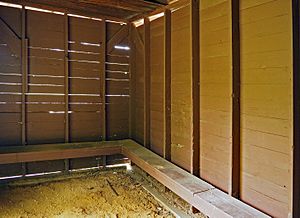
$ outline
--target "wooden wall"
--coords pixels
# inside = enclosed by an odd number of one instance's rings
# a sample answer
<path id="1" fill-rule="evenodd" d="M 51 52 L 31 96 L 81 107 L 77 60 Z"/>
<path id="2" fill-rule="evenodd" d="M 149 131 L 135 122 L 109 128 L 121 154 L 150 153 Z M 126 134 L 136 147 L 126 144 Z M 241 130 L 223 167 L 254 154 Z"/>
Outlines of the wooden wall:
<path id="1" fill-rule="evenodd" d="M 151 149 L 158 154 L 163 155 L 164 149 L 164 86 L 164 51 L 164 16 L 154 20 L 150 24 L 150 72 L 151 80 L 150 91 L 151 89 L 150 98 L 150 135 Z"/>
<path id="2" fill-rule="evenodd" d="M 199 0 L 199 39 L 192 38 L 192 24 L 191 1 L 182 0 L 168 7 L 172 11 L 171 18 L 171 144 L 171 161 L 185 169 L 191 171 L 195 161 L 192 157 L 193 147 L 193 107 L 196 102 L 193 98 L 192 53 L 192 40 L 199 40 L 200 46 L 200 56 L 199 61 L 200 69 L 199 98 L 200 114 L 199 124 L 200 144 L 199 172 L 201 178 L 230 194 L 234 194 L 243 201 L 275 217 L 288 217 L 291 211 L 292 193 L 292 165 L 292 66 L 292 15 L 291 2 L 282 0 L 267 0 L 261 1 L 239 0 L 240 8 L 233 8 L 231 0 Z M 165 31 L 163 23 L 164 17 L 150 21 L 150 75 L 151 79 L 150 96 L 150 117 L 151 149 L 162 156 L 163 149 L 168 147 L 162 139 L 166 137 L 165 124 L 162 102 L 166 101 L 163 88 L 164 74 L 165 46 L 163 42 Z M 139 111 L 132 120 L 137 123 L 142 122 L 141 126 L 135 130 L 134 139 L 143 143 L 144 109 L 143 97 L 145 79 L 144 52 L 143 42 L 136 40 L 136 68 L 132 71 L 136 76 L 137 81 L 135 85 L 136 105 L 135 109 Z M 239 126 L 233 122 L 234 117 L 240 117 L 240 143 L 233 145 L 234 126 Z M 237 101 L 240 105 L 240 110 L 233 111 L 233 86 L 240 88 L 241 94 Z M 240 69 L 235 66 L 236 74 L 240 76 L 240 82 L 234 82 L 233 67 L 233 59 L 239 60 Z M 233 26 L 239 21 L 238 17 L 232 18 L 232 13 L 240 15 L 239 32 L 233 32 Z M 235 174 L 232 169 L 237 169 L 240 174 L 240 178 L 234 178 Z M 143 34 L 144 25 L 138 27 L 136 32 Z M 240 155 L 236 157 L 239 153 L 233 153 L 237 147 L 233 147 L 239 145 Z M 238 52 L 233 52 L 233 46 L 240 46 Z M 237 33 L 240 38 L 240 43 L 236 40 Z M 138 38 L 136 33 L 133 38 Z"/>
<path id="3" fill-rule="evenodd" d="M 292 140 L 291 136 L 292 126 L 292 86 L 292 66 L 291 68 L 292 52 L 291 42 L 292 36 L 292 16 L 291 1 L 280 0 L 272 1 L 262 1 L 242 0 L 240 8 L 241 24 L 241 125 L 241 133 L 242 137 L 241 142 L 242 153 L 241 184 L 241 199 L 277 217 L 287 217 L 290 210 L 291 188 L 291 160 Z"/>
<path id="4" fill-rule="evenodd" d="M 232 80 L 231 53 L 231 1 L 217 1 L 205 0 L 200 2 L 200 125 L 200 173 L 203 178 L 225 191 L 229 192 L 231 167 L 231 153 L 232 133 L 231 122 L 232 118 L 231 111 Z"/>
<path id="5" fill-rule="evenodd" d="M 127 23 L 114 22 L 88 17 L 26 9 L 0 6 L 0 48 L 1 52 L 0 59 L 0 146 L 14 146 L 30 144 L 38 144 L 123 139 L 129 137 L 129 88 L 130 84 L 129 63 L 129 50 L 116 49 L 114 45 L 129 46 L 128 36 L 129 32 Z M 4 165 L 0 166 L 0 177 L 73 169 L 80 166 L 89 167 L 100 165 L 96 157 L 91 158 L 20 164 Z"/>
<path id="6" fill-rule="evenodd" d="M 171 98 L 171 161 L 187 170 L 191 170 L 191 143 L 192 124 L 191 115 L 192 111 L 191 103 L 192 105 L 191 88 L 192 84 L 191 63 L 191 39 L 190 35 L 191 31 L 191 25 L 190 4 L 181 7 L 172 12 L 171 19 L 172 20 L 171 33 L 172 38 L 171 45 Z"/>

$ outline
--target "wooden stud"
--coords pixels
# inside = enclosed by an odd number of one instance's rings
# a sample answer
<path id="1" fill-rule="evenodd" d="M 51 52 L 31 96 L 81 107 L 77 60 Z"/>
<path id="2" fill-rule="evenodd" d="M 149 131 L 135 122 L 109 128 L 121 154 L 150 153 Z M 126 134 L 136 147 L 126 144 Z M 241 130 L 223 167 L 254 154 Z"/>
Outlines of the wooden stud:
<path id="1" fill-rule="evenodd" d="M 148 148 L 150 148 L 150 21 L 148 17 L 144 18 L 144 146 Z"/>
<path id="2" fill-rule="evenodd" d="M 102 106 L 102 140 L 106 140 L 107 139 L 107 135 L 106 130 L 107 132 L 106 119 L 106 63 L 106 45 L 107 47 L 106 38 L 106 22 L 104 19 L 101 23 L 102 34 L 101 39 L 102 39 L 101 48 L 101 60 L 100 62 L 102 63 L 101 76 L 100 82 L 101 80 L 101 88 Z"/>
<path id="3" fill-rule="evenodd" d="M 300 55 L 300 7 L 299 0 L 292 0 L 293 26 L 293 177 L 292 200 L 292 217 L 300 217 L 300 168 L 300 113 Z"/>
<path id="4" fill-rule="evenodd" d="M 68 53 L 69 47 L 69 19 L 67 14 L 65 12 L 64 19 L 64 60 L 65 80 L 65 84 L 64 82 L 65 90 L 65 114 L 64 112 L 65 118 L 65 143 L 68 143 L 70 139 L 69 128 L 69 82 L 69 51 Z M 65 164 L 65 171 L 68 172 L 69 172 L 70 166 L 70 161 L 67 159 L 66 158 L 64 162 Z"/>
<path id="5" fill-rule="evenodd" d="M 21 54 L 22 60 L 21 59 L 22 69 L 22 110 L 21 114 L 22 118 L 22 143 L 24 146 L 27 142 L 26 133 L 26 93 L 28 90 L 28 85 L 27 87 L 28 81 L 28 68 L 27 70 L 28 62 L 28 41 L 26 38 L 26 12 L 25 7 L 22 7 L 22 34 L 21 38 L 22 48 Z"/>
<path id="6" fill-rule="evenodd" d="M 239 199 L 240 191 L 240 40 L 239 17 L 239 1 L 231 0 L 232 20 L 232 93 L 233 91 L 232 98 L 232 164 L 231 181 L 230 194 L 235 197 Z"/>
<path id="7" fill-rule="evenodd" d="M 135 83 L 136 83 L 135 76 L 135 49 L 136 51 L 134 36 L 133 37 L 135 27 L 134 24 L 130 24 L 129 30 L 130 46 L 130 62 L 129 66 L 130 66 L 129 70 L 130 82 L 130 91 L 129 118 L 129 138 L 134 138 L 135 128 Z"/>
<path id="8" fill-rule="evenodd" d="M 163 155 L 165 159 L 171 161 L 171 10 L 167 9 L 165 10 L 164 23 L 164 99 L 163 97 L 164 103 L 164 148 Z"/>
<path id="9" fill-rule="evenodd" d="M 199 85 L 200 73 L 199 57 L 200 53 L 199 42 L 200 38 L 199 37 L 199 0 L 191 0 L 191 27 L 192 57 L 192 115 L 192 121 L 193 125 L 192 130 L 192 149 L 191 156 L 192 154 L 191 161 L 192 159 L 191 173 L 196 176 L 199 176 L 200 172 L 200 133 L 199 129 L 200 125 L 199 126 L 200 110 L 200 89 Z"/>
<path id="10" fill-rule="evenodd" d="M 21 135 L 22 145 L 26 145 L 27 143 L 27 131 L 26 126 L 27 128 L 26 111 L 26 94 L 28 91 L 28 39 L 26 39 L 26 10 L 24 6 L 22 7 L 21 18 L 21 46 L 22 49 L 21 54 L 21 62 L 22 68 L 21 66 L 22 80 L 22 84 L 21 111 L 21 119 L 22 131 Z M 26 163 L 22 163 L 22 173 L 24 177 L 27 173 L 27 165 Z"/>

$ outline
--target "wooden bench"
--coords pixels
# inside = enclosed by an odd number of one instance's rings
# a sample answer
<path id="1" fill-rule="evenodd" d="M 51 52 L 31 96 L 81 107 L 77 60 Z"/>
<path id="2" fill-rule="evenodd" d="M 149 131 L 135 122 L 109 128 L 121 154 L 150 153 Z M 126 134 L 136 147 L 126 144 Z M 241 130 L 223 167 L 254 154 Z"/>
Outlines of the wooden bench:
<path id="1" fill-rule="evenodd" d="M 173 164 L 166 160 L 132 140 L 121 140 L 117 141 L 92 142 L 76 143 L 53 144 L 41 145 L 17 146 L 0 148 L 0 164 L 27 162 L 49 160 L 54 160 L 71 158 L 88 157 L 102 155 L 122 154 L 128 157 L 134 163 L 146 172 L 186 201 L 205 214 L 210 217 L 218 217 L 222 218 L 229 217 L 270 217 L 265 214 L 246 204 L 230 196 L 204 181 L 192 175 L 188 172 Z"/>

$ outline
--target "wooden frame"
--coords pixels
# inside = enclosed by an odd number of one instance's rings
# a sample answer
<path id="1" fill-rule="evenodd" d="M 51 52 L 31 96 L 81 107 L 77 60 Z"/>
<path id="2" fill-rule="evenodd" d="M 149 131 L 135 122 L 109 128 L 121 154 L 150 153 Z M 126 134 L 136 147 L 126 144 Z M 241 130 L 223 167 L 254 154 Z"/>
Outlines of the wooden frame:
<path id="1" fill-rule="evenodd" d="M 146 148 L 150 148 L 150 82 L 151 84 L 150 77 L 150 21 L 148 17 L 144 18 L 144 145 Z"/>
<path id="2" fill-rule="evenodd" d="M 65 14 L 64 17 L 64 34 L 65 38 L 64 43 L 65 47 L 64 48 L 64 57 L 65 77 L 65 84 L 64 82 L 65 90 L 65 109 L 64 113 L 65 117 L 64 123 L 65 121 L 65 142 L 68 143 L 70 139 L 69 128 L 70 121 L 69 120 L 69 19 L 67 14 Z M 64 160 L 65 166 L 65 171 L 68 172 L 70 168 L 70 163 L 68 159 L 66 159 Z"/>
<path id="3" fill-rule="evenodd" d="M 107 139 L 107 126 L 106 119 L 107 121 L 106 110 L 106 59 L 107 51 L 106 32 L 106 21 L 104 20 L 101 21 L 102 35 L 102 43 L 100 48 L 101 50 L 101 58 L 100 62 L 102 63 L 100 79 L 101 85 L 101 92 L 100 96 L 102 97 L 102 112 L 101 116 L 103 120 L 102 121 L 102 139 L 105 140 Z"/>
<path id="4" fill-rule="evenodd" d="M 170 161 L 171 159 L 171 11 L 167 8 L 164 13 L 165 13 L 164 20 L 164 144 L 163 155 L 165 159 Z"/>
<path id="5" fill-rule="evenodd" d="M 191 159 L 192 163 L 191 169 L 191 173 L 196 176 L 200 176 L 200 129 L 199 131 L 200 125 L 199 121 L 200 119 L 200 89 L 199 85 L 200 75 L 200 70 L 199 57 L 200 53 L 199 22 L 199 0 L 191 0 L 191 38 L 192 46 L 191 44 L 192 56 L 191 61 L 192 61 L 191 65 L 192 73 L 192 125 L 193 123 L 192 132 L 192 150 L 191 155 L 192 155 Z"/>
<path id="6" fill-rule="evenodd" d="M 232 22 L 232 94 L 233 92 L 232 99 L 232 162 L 231 160 L 232 165 L 231 170 L 232 168 L 231 177 L 231 186 L 229 189 L 232 196 L 239 198 L 240 192 L 240 40 L 239 17 L 239 1 L 231 0 Z"/>
<path id="7" fill-rule="evenodd" d="M 293 174 L 292 197 L 292 217 L 299 217 L 300 215 L 300 166 L 300 111 L 300 53 L 300 5 L 299 0 L 292 0 L 293 26 Z"/>

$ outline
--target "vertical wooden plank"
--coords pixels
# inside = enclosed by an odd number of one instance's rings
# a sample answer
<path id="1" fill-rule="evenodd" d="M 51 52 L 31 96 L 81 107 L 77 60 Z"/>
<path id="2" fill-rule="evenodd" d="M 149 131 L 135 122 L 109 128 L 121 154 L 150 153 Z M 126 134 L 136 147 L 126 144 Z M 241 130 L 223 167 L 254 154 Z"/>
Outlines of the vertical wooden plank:
<path id="1" fill-rule="evenodd" d="M 232 88 L 233 92 L 232 97 L 232 160 L 231 184 L 230 191 L 232 196 L 239 198 L 240 186 L 240 40 L 239 17 L 239 0 L 231 0 L 232 32 Z"/>
<path id="2" fill-rule="evenodd" d="M 148 17 L 144 18 L 144 74 L 145 72 L 144 81 L 144 146 L 148 148 L 150 148 L 150 21 Z"/>
<path id="3" fill-rule="evenodd" d="M 199 100 L 200 92 L 199 82 L 200 76 L 200 70 L 199 57 L 200 53 L 199 42 L 200 39 L 199 34 L 199 0 L 191 0 L 191 32 L 192 54 L 192 59 L 191 57 L 192 65 L 192 122 L 192 147 L 191 156 L 192 154 L 191 161 L 192 159 L 191 173 L 196 176 L 199 176 L 200 172 L 200 159 L 199 161 L 200 153 L 200 133 L 199 129 L 200 125 L 199 123 L 200 111 L 200 98 Z"/>
<path id="4" fill-rule="evenodd" d="M 26 128 L 27 124 L 26 117 L 26 94 L 28 90 L 28 39 L 26 39 L 26 10 L 24 6 L 22 6 L 21 23 L 22 21 L 21 28 L 21 42 L 22 46 L 21 57 L 22 57 L 21 62 L 22 83 L 22 96 L 21 109 L 22 129 L 22 145 L 26 145 L 27 143 L 27 137 L 26 132 L 27 134 Z M 22 163 L 23 176 L 27 175 L 27 167 L 26 163 Z"/>
<path id="5" fill-rule="evenodd" d="M 65 13 L 64 16 L 64 62 L 65 79 L 64 83 L 65 89 L 65 114 L 64 112 L 65 118 L 64 117 L 65 126 L 65 143 L 68 143 L 69 141 L 69 116 L 69 51 L 68 53 L 69 47 L 69 19 L 67 13 Z M 68 172 L 70 168 L 70 163 L 69 159 L 65 159 L 65 171 Z"/>
<path id="6" fill-rule="evenodd" d="M 101 80 L 101 87 L 102 105 L 102 135 L 103 135 L 102 139 L 105 140 L 106 140 L 107 136 L 106 131 L 107 130 L 106 125 L 106 63 L 105 65 L 106 59 L 106 22 L 104 19 L 101 23 L 102 33 L 101 40 L 102 38 L 101 49 L 101 60 L 100 62 L 102 63 L 101 76 L 100 74 Z"/>
<path id="7" fill-rule="evenodd" d="M 64 83 L 65 87 L 65 142 L 68 143 L 69 141 L 69 112 L 68 114 L 69 108 L 69 65 L 69 51 L 68 53 L 69 48 L 68 44 L 69 38 L 69 19 L 67 14 L 65 14 L 64 17 L 64 38 L 65 36 L 64 43 L 64 61 L 65 79 Z"/>
<path id="8" fill-rule="evenodd" d="M 165 10 L 164 23 L 164 158 L 167 160 L 171 161 L 171 11 L 168 9 Z"/>
<path id="9" fill-rule="evenodd" d="M 27 73 L 28 59 L 27 61 L 28 55 L 28 41 L 26 38 L 26 10 L 24 6 L 22 8 L 22 19 L 21 17 L 22 26 L 21 28 L 22 34 L 21 38 L 22 42 L 22 49 L 21 53 L 22 59 L 21 63 L 22 81 L 22 107 L 21 111 L 22 123 L 22 144 L 25 145 L 27 140 L 26 137 L 26 96 L 28 79 L 27 77 L 28 71 Z"/>
<path id="10" fill-rule="evenodd" d="M 129 67 L 130 85 L 130 101 L 129 108 L 130 106 L 129 115 L 129 138 L 134 138 L 135 126 L 135 82 L 136 84 L 135 75 L 135 55 L 136 49 L 135 44 L 134 35 L 133 35 L 135 31 L 134 30 L 135 27 L 133 23 L 131 23 L 129 29 L 130 49 L 130 58 L 129 62 L 130 68 Z"/>
<path id="11" fill-rule="evenodd" d="M 299 0 L 292 0 L 293 26 L 293 175 L 292 198 L 292 217 L 300 217 L 300 168 L 300 113 L 300 44 L 299 40 L 300 34 L 300 7 Z"/>

